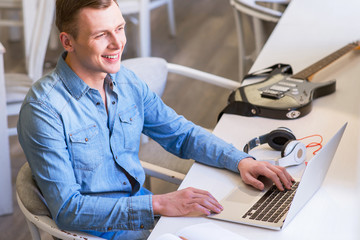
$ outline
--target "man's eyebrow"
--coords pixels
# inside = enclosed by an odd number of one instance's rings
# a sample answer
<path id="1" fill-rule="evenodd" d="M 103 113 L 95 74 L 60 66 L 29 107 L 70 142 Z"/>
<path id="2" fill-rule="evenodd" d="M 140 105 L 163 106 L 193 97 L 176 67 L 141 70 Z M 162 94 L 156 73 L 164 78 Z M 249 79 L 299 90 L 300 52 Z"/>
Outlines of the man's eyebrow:
<path id="1" fill-rule="evenodd" d="M 117 28 L 122 27 L 124 27 L 126 25 L 126 21 L 124 21 L 120 23 L 117 27 Z"/>
<path id="2" fill-rule="evenodd" d="M 97 30 L 90 34 L 90 36 L 92 36 L 96 35 L 100 33 L 106 32 L 109 30 L 105 29 L 99 29 L 101 30 Z M 123 22 L 117 26 L 116 25 L 116 29 L 120 27 L 124 27 L 126 23 L 125 21 Z"/>

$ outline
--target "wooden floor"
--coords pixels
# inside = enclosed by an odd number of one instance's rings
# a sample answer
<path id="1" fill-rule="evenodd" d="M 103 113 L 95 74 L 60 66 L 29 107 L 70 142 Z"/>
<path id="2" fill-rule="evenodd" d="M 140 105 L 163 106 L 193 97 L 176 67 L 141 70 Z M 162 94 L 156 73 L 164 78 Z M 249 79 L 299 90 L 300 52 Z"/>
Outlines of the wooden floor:
<path id="1" fill-rule="evenodd" d="M 232 79 L 237 80 L 238 73 L 237 69 L 238 61 L 235 25 L 232 10 L 227 0 L 175 0 L 177 34 L 176 38 L 170 38 L 168 32 L 166 8 L 155 9 L 152 13 L 152 55 L 164 58 L 169 62 L 181 64 Z M 163 98 L 165 102 L 190 120 L 207 128 L 213 128 L 216 124 L 217 115 L 225 105 L 229 91 L 214 87 L 204 83 L 194 82 L 189 79 L 179 78 L 170 76 Z M 0 216 L 0 240 L 8 240 L 13 239 L 20 240 L 31 239 L 26 224 L 14 198 L 14 211 L 13 215 Z M 18 42 L 7 42 L 6 31 L 2 30 L 0 39 L 7 49 L 5 62 L 7 71 L 23 71 L 21 52 L 22 44 Z M 18 170 L 26 160 L 18 143 L 16 137 L 11 137 L 10 141 L 11 155 L 12 181 L 14 185 Z M 127 27 L 128 45 L 123 58 L 135 57 L 136 49 L 136 36 L 133 25 L 129 23 Z M 167 155 L 154 150 L 158 148 L 153 142 L 148 145 L 144 146 L 140 154 L 141 158 L 146 160 L 150 157 L 160 159 Z M 59 51 L 49 51 L 47 58 L 47 66 L 51 66 L 56 62 Z M 186 171 L 190 166 L 192 162 L 176 161 L 173 167 Z M 156 184 L 154 192 L 162 192 L 177 188 L 175 186 L 166 188 Z M 11 118 L 8 125 L 16 125 L 16 118 Z M 51 239 L 48 235 L 43 234 L 43 239 Z"/>

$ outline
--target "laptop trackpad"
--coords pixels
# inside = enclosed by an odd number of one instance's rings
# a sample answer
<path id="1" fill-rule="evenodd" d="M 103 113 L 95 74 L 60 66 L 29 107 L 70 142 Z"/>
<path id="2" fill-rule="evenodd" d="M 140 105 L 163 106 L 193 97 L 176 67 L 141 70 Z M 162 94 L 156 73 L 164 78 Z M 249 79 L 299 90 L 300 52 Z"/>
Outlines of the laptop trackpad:
<path id="1" fill-rule="evenodd" d="M 259 179 L 265 184 L 265 189 L 262 191 L 258 190 L 251 186 L 247 185 L 241 181 L 239 185 L 233 189 L 231 193 L 225 198 L 225 201 L 231 201 L 239 203 L 243 203 L 247 204 L 253 202 L 256 198 L 258 196 L 263 194 L 268 189 L 272 186 L 272 182 L 266 179 L 261 178 L 263 179 Z"/>

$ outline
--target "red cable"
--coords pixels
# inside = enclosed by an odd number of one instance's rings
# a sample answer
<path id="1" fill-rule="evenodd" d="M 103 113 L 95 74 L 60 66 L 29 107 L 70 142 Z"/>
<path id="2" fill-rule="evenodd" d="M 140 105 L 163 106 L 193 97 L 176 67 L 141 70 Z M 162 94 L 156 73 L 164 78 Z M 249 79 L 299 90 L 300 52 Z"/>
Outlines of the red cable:
<path id="1" fill-rule="evenodd" d="M 313 152 L 314 156 L 322 147 L 323 137 L 321 135 L 317 134 L 312 134 L 314 135 L 307 136 L 296 140 L 302 140 L 313 137 L 320 137 L 320 142 L 310 142 L 310 143 L 306 145 L 306 148 L 314 147 L 318 146 L 318 148 Z"/>

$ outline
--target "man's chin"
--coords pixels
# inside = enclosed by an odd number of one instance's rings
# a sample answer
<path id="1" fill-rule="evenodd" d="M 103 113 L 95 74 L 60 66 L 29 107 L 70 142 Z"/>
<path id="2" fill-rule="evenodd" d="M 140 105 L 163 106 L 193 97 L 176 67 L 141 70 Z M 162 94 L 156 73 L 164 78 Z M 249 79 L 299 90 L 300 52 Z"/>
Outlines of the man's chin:
<path id="1" fill-rule="evenodd" d="M 108 71 L 109 74 L 114 74 L 120 71 L 121 66 L 120 62 L 119 65 L 115 67 L 109 68 Z"/>

